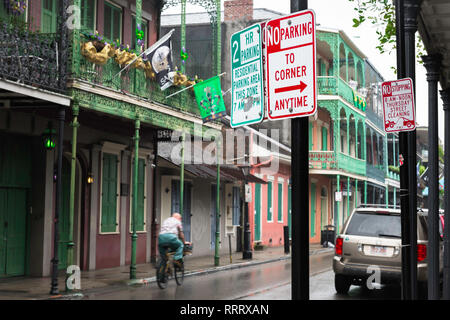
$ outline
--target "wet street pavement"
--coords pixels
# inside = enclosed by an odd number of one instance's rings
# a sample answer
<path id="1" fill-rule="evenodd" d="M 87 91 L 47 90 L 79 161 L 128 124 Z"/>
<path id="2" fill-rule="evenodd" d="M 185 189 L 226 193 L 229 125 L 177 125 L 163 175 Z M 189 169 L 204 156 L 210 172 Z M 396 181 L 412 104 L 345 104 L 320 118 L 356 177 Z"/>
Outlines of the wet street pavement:
<path id="1" fill-rule="evenodd" d="M 401 298 L 401 290 L 400 286 L 383 286 L 379 289 L 369 290 L 367 287 L 351 286 L 347 295 L 340 295 L 336 293 L 334 286 L 334 272 L 330 270 L 310 277 L 310 300 L 397 300 Z M 291 299 L 291 284 L 289 283 L 269 290 L 265 290 L 261 292 L 243 298 L 243 300 L 286 300 Z"/>
<path id="2" fill-rule="evenodd" d="M 242 298 L 279 287 L 290 283 L 291 275 L 291 265 L 290 260 L 285 260 L 248 267 L 218 272 L 204 275 L 185 277 L 184 282 L 182 286 L 177 286 L 174 279 L 170 280 L 168 286 L 165 290 L 161 290 L 155 282 L 144 285 L 140 285 L 124 287 L 110 287 L 89 292 L 84 292 L 84 299 L 101 300 L 114 300 L 118 299 L 133 300 L 170 300 L 174 299 L 195 300 L 230 300 Z M 331 265 L 332 253 L 310 256 L 311 262 L 310 269 L 312 275 L 329 269 Z M 278 297 L 278 299 L 290 299 L 288 298 Z"/>
<path id="3" fill-rule="evenodd" d="M 85 293 L 84 299 L 99 300 L 115 300 L 119 299 L 130 300 L 230 300 L 238 299 L 245 300 L 291 300 L 291 264 L 290 260 L 286 260 L 209 274 L 186 277 L 182 286 L 177 286 L 174 279 L 170 279 L 168 287 L 164 290 L 159 289 L 155 282 L 144 285 L 121 287 L 110 287 Z M 311 256 L 310 265 L 310 300 L 393 300 L 400 299 L 400 286 L 383 286 L 379 289 L 370 290 L 365 287 L 351 286 L 349 293 L 345 295 L 337 295 L 334 286 L 334 274 L 331 268 L 332 252 L 323 255 Z"/>

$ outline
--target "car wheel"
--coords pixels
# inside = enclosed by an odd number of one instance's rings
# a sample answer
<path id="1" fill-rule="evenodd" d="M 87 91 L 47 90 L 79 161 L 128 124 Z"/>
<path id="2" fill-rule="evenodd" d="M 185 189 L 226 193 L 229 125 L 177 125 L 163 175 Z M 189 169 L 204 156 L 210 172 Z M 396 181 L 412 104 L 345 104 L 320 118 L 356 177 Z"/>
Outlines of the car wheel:
<path id="1" fill-rule="evenodd" d="M 347 294 L 349 290 L 351 283 L 351 279 L 343 275 L 338 275 L 340 274 L 336 275 L 335 276 L 335 288 L 337 293 L 340 294 Z"/>

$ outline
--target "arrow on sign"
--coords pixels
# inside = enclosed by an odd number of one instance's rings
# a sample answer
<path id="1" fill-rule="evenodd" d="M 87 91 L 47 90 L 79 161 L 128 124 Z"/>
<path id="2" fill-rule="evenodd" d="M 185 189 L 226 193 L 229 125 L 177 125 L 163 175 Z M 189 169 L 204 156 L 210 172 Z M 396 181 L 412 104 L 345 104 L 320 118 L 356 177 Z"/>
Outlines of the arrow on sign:
<path id="1" fill-rule="evenodd" d="M 288 87 L 275 88 L 275 93 L 287 92 L 288 91 L 300 90 L 300 93 L 305 90 L 304 89 L 308 86 L 303 82 L 301 80 L 299 85 L 287 86 Z"/>

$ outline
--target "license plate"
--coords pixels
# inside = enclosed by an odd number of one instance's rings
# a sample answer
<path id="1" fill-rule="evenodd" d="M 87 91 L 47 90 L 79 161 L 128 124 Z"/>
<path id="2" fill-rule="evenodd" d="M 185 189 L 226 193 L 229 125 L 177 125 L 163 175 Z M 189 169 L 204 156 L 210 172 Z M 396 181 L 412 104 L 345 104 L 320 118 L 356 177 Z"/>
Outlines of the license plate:
<path id="1" fill-rule="evenodd" d="M 371 246 L 371 254 L 380 255 L 385 255 L 387 254 L 386 247 L 382 246 Z"/>

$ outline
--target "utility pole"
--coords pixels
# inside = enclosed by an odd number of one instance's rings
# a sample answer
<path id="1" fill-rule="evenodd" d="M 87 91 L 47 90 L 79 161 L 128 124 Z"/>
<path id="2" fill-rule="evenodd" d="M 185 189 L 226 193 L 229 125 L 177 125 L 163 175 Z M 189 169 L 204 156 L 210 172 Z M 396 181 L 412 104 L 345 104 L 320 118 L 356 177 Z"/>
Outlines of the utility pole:
<path id="1" fill-rule="evenodd" d="M 439 245 L 440 247 L 439 238 L 439 169 L 438 144 L 438 85 L 440 65 L 442 57 L 437 54 L 433 55 L 423 56 L 422 59 L 427 70 L 428 92 L 429 103 L 428 104 L 428 143 L 429 151 L 428 174 L 428 186 L 429 190 L 428 203 L 428 238 L 427 259 L 428 263 L 427 267 L 428 277 L 428 300 L 439 300 Z"/>
<path id="2" fill-rule="evenodd" d="M 292 160 L 291 170 L 292 184 L 292 257 L 291 272 L 292 300 L 309 300 L 309 154 L 308 143 L 309 139 L 308 122 L 308 117 L 291 119 L 291 138 Z M 290 5 L 291 13 L 306 10 L 308 6 L 308 0 L 291 0 Z"/>

